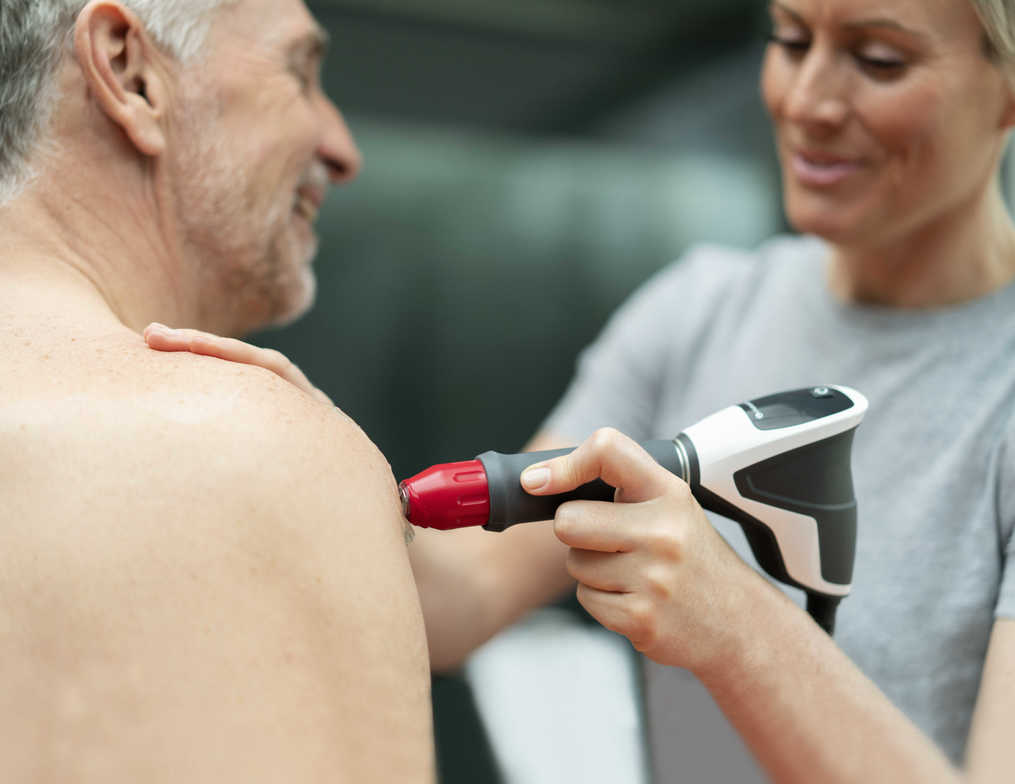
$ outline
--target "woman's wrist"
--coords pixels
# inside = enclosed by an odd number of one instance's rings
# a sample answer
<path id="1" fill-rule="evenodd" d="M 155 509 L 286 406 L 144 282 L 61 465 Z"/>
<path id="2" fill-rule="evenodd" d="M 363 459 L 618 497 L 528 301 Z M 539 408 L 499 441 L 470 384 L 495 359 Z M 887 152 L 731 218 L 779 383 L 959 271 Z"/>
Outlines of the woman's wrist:
<path id="1" fill-rule="evenodd" d="M 736 588 L 730 588 L 730 615 L 727 631 L 714 655 L 694 668 L 693 672 L 709 691 L 736 689 L 741 685 L 755 680 L 760 672 L 771 666 L 777 666 L 776 653 L 786 645 L 787 637 L 807 633 L 810 627 L 823 634 L 817 625 L 781 591 L 756 572 L 751 570 Z"/>

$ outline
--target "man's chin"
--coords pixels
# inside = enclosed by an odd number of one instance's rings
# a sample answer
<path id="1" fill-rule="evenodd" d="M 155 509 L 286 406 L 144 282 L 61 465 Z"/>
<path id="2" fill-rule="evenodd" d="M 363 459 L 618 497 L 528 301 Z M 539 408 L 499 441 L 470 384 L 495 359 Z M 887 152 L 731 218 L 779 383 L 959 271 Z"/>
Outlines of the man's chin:
<path id="1" fill-rule="evenodd" d="M 284 307 L 266 326 L 277 327 L 284 327 L 290 325 L 304 316 L 312 309 L 316 299 L 317 286 L 316 277 L 308 263 L 301 269 L 298 289 L 283 303 Z"/>

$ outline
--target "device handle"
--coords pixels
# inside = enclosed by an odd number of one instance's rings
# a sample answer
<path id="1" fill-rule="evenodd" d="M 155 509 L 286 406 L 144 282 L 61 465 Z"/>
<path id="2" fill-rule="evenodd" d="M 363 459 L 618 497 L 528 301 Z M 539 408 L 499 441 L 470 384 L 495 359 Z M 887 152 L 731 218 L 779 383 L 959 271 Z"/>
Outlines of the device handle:
<path id="1" fill-rule="evenodd" d="M 814 518 L 817 527 L 821 577 L 829 583 L 844 586 L 851 585 L 854 565 L 857 527 L 857 506 L 850 467 L 851 447 L 855 430 L 850 430 L 779 454 L 736 472 L 733 477 L 736 487 L 743 497 L 773 507 Z M 749 526 L 748 537 L 759 563 L 778 579 L 784 579 L 773 572 L 772 553 L 751 536 L 757 527 Z M 786 547 L 773 547 L 774 554 L 785 551 Z"/>
<path id="2" fill-rule="evenodd" d="M 519 523 L 552 519 L 559 505 L 574 500 L 613 501 L 616 489 L 601 480 L 595 480 L 567 493 L 544 496 L 529 495 L 520 484 L 521 473 L 530 465 L 572 453 L 574 448 L 563 449 L 515 454 L 505 454 L 492 451 L 485 452 L 477 457 L 486 471 L 490 501 L 490 517 L 484 528 L 493 531 L 500 531 Z M 673 440 L 656 440 L 644 442 L 640 445 L 663 467 L 682 478 L 682 465 Z"/>

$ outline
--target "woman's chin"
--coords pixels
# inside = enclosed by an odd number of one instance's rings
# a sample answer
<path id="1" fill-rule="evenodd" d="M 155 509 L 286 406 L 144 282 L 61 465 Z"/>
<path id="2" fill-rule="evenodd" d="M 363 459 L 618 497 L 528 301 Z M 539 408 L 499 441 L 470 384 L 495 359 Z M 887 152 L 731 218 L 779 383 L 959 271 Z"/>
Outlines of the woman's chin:
<path id="1" fill-rule="evenodd" d="M 788 222 L 796 232 L 820 237 L 830 243 L 847 245 L 860 243 L 869 238 L 870 233 L 862 228 L 861 222 L 844 210 L 825 207 L 821 209 L 806 208 L 790 204 L 787 208 L 786 215 Z"/>

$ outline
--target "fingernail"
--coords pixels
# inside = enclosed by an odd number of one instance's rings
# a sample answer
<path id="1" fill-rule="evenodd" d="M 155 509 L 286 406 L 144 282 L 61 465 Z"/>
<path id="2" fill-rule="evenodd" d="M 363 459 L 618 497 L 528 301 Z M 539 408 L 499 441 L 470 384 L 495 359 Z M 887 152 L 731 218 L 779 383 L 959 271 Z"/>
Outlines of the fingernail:
<path id="1" fill-rule="evenodd" d="M 530 467 L 523 472 L 521 476 L 521 483 L 526 490 L 537 490 L 542 488 L 549 483 L 551 473 L 549 469 L 545 467 Z"/>
<path id="2" fill-rule="evenodd" d="M 165 334 L 171 332 L 170 328 L 162 324 L 157 322 L 153 322 L 146 328 L 145 332 L 157 332 Z"/>

